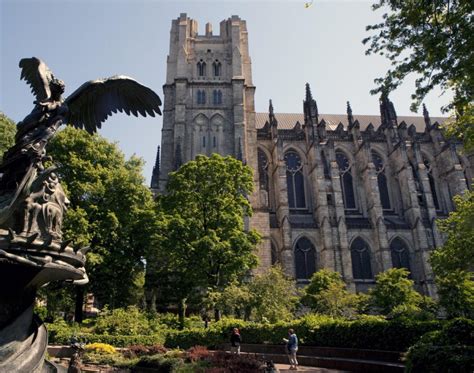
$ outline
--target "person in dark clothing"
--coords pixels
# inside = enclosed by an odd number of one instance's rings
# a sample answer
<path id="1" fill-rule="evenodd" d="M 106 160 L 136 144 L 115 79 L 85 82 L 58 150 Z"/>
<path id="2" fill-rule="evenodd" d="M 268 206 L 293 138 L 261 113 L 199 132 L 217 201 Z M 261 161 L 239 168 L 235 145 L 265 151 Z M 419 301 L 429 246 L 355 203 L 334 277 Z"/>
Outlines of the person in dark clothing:
<path id="1" fill-rule="evenodd" d="M 241 340 L 241 336 L 238 328 L 234 328 L 232 332 L 230 340 L 231 344 L 231 353 L 238 354 L 240 354 L 240 348 Z"/>

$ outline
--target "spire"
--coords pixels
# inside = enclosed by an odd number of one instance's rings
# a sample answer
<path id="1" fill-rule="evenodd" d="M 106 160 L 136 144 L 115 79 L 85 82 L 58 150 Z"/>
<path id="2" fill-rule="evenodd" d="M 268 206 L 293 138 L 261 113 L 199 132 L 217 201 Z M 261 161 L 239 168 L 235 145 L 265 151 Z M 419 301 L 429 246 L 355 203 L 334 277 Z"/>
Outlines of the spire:
<path id="1" fill-rule="evenodd" d="M 347 112 L 348 126 L 349 130 L 353 125 L 354 120 L 353 119 L 352 109 L 351 108 L 350 103 L 351 102 L 347 101 Z"/>
<path id="2" fill-rule="evenodd" d="M 397 116 L 393 104 L 388 97 L 388 94 L 385 92 L 383 92 L 380 99 L 380 109 L 382 126 L 392 126 L 392 127 L 397 125 Z"/>
<path id="3" fill-rule="evenodd" d="M 305 124 L 314 124 L 318 123 L 318 110 L 316 101 L 313 99 L 309 83 L 306 83 L 306 92 L 305 99 L 303 103 L 303 107 L 305 122 Z M 312 120 L 312 123 L 309 121 Z"/>
<path id="4" fill-rule="evenodd" d="M 269 101 L 269 120 L 270 126 L 275 127 L 277 127 L 278 123 L 276 118 L 274 114 L 274 110 L 271 98 Z"/>
<path id="5" fill-rule="evenodd" d="M 426 128 L 429 131 L 431 128 L 431 121 L 428 110 L 427 109 L 425 104 L 423 102 L 423 115 Z"/>
<path id="6" fill-rule="evenodd" d="M 157 149 L 157 153 L 154 167 L 153 168 L 151 182 L 151 188 L 156 189 L 160 188 L 159 187 L 160 166 L 160 146 L 158 146 Z"/>

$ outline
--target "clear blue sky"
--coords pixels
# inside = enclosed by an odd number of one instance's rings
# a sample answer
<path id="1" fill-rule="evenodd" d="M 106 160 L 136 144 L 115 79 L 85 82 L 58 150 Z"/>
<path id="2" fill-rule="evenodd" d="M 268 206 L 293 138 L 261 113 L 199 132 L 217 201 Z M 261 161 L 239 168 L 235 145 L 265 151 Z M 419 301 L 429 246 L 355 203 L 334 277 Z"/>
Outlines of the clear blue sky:
<path id="1" fill-rule="evenodd" d="M 276 112 L 302 112 L 305 82 L 309 82 L 321 113 L 344 113 L 347 99 L 351 102 L 354 114 L 379 114 L 378 99 L 369 94 L 374 78 L 383 75 L 389 63 L 380 56 L 365 56 L 361 41 L 366 35 L 365 26 L 379 21 L 382 13 L 371 11 L 371 1 L 314 0 L 312 7 L 305 8 L 304 1 L 212 1 L 106 0 L 0 0 L 0 110 L 17 122 L 32 110 L 33 97 L 26 83 L 19 80 L 18 62 L 21 58 L 35 56 L 43 59 L 57 76 L 66 82 L 66 97 L 85 81 L 120 74 L 131 76 L 154 90 L 162 97 L 162 86 L 165 81 L 166 57 L 169 50 L 169 33 L 172 21 L 183 11 L 198 21 L 201 34 L 206 23 L 211 22 L 216 33 L 219 29 L 219 22 L 235 14 L 247 21 L 254 82 L 256 86 L 256 111 L 268 111 L 268 99 L 272 98 Z M 128 157 L 134 153 L 146 160 L 145 175 L 149 183 L 157 147 L 161 140 L 161 118 L 136 118 L 118 114 L 105 123 L 101 134 L 111 140 L 116 141 Z M 391 96 L 398 115 L 414 115 L 409 111 L 410 97 L 414 85 L 412 81 L 407 83 Z M 425 101 L 432 116 L 439 116 L 441 106 L 448 102 L 449 96 L 439 97 L 439 92 L 433 92 Z"/>

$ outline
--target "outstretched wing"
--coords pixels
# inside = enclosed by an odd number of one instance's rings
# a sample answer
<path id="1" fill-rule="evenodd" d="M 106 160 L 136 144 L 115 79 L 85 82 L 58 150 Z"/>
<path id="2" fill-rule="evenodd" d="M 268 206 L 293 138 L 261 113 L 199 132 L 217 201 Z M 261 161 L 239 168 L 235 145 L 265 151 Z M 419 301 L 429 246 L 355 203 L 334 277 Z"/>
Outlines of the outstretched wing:
<path id="1" fill-rule="evenodd" d="M 19 65 L 21 69 L 21 79 L 24 79 L 31 87 L 32 93 L 36 96 L 38 101 L 41 101 L 47 99 L 51 96 L 50 87 L 50 81 L 54 78 L 52 72 L 45 63 L 36 57 L 26 58 L 20 60 Z"/>
<path id="2" fill-rule="evenodd" d="M 107 79 L 91 81 L 85 83 L 69 96 L 65 101 L 69 108 L 69 115 L 66 119 L 67 123 L 75 127 L 87 130 L 90 133 L 94 133 L 109 116 L 118 111 L 124 112 L 129 115 L 132 113 L 135 117 L 139 114 L 143 116 L 150 115 L 154 117 L 156 112 L 161 115 L 160 107 L 161 101 L 157 94 L 149 88 L 126 76 L 115 76 Z"/>

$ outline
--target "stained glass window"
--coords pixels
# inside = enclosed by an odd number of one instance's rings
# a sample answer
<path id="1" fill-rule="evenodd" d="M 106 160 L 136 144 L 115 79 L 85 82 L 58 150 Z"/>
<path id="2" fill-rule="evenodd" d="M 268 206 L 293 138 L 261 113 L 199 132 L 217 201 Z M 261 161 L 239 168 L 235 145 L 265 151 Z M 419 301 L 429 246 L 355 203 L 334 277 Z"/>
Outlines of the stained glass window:
<path id="1" fill-rule="evenodd" d="M 336 161 L 338 165 L 340 175 L 341 185 L 343 196 L 344 205 L 346 209 L 355 209 L 356 207 L 354 189 L 353 183 L 352 170 L 351 165 L 347 157 L 344 153 L 340 152 L 336 152 Z"/>
<path id="2" fill-rule="evenodd" d="M 213 93 L 213 102 L 215 105 L 219 105 L 222 104 L 222 91 L 220 90 L 214 90 Z"/>
<path id="3" fill-rule="evenodd" d="M 372 279 L 373 275 L 371 266 L 370 251 L 368 244 L 361 238 L 357 237 L 351 245 L 351 253 L 353 276 L 354 279 Z"/>
<path id="4" fill-rule="evenodd" d="M 221 76 L 221 64 L 217 59 L 213 64 L 214 76 L 217 76 L 215 77 Z"/>
<path id="5" fill-rule="evenodd" d="M 392 260 L 392 264 L 394 268 L 405 268 L 410 271 L 409 255 L 409 251 L 407 245 L 401 239 L 397 237 L 397 238 L 393 239 L 390 245 L 391 254 Z"/>
<path id="6" fill-rule="evenodd" d="M 294 151 L 290 151 L 285 154 L 286 173 L 287 181 L 288 198 L 289 208 L 292 209 L 305 208 L 306 206 L 305 200 L 304 177 L 302 171 L 303 166 L 300 158 L 298 154 Z"/>
<path id="7" fill-rule="evenodd" d="M 302 236 L 297 242 L 295 248 L 295 265 L 296 279 L 309 279 L 316 270 L 316 254 L 315 249 L 310 240 Z"/>
<path id="8" fill-rule="evenodd" d="M 382 159 L 376 152 L 372 152 L 372 161 L 374 164 L 377 176 L 378 187 L 382 206 L 383 209 L 387 210 L 391 209 L 390 198 L 388 187 L 387 178 L 385 174 L 385 165 Z"/>
<path id="9" fill-rule="evenodd" d="M 197 64 L 197 68 L 198 76 L 202 77 L 206 76 L 206 63 L 201 59 Z"/>

